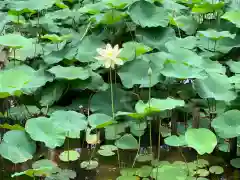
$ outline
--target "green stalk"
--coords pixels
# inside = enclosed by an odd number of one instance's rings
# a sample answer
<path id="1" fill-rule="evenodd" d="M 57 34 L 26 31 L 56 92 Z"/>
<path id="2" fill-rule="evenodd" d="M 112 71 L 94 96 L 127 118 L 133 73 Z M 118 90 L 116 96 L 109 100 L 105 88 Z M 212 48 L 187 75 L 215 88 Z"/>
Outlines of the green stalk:
<path id="1" fill-rule="evenodd" d="M 113 120 L 115 120 L 114 106 L 114 98 L 113 89 L 112 76 L 112 70 L 110 67 L 110 83 L 111 97 L 111 102 L 112 112 Z"/>
<path id="2" fill-rule="evenodd" d="M 149 110 L 151 106 L 150 99 L 151 101 L 151 81 L 152 71 L 150 67 L 148 71 L 149 81 L 149 95 L 148 99 L 150 100 L 148 100 Z M 152 124 L 150 119 L 150 123 L 149 126 L 150 124 L 149 128 L 150 128 L 149 135 L 150 137 L 149 136 L 150 144 L 150 150 L 153 155 L 152 146 Z"/>
<path id="3" fill-rule="evenodd" d="M 138 144 L 139 144 L 137 152 L 132 165 L 132 168 L 134 168 L 136 161 L 137 158 L 140 150 L 140 147 L 141 139 L 139 135 Z"/>
<path id="4" fill-rule="evenodd" d="M 113 85 L 112 70 L 110 67 L 110 84 L 111 98 L 111 104 L 112 112 L 113 122 L 115 119 L 114 104 L 114 100 Z M 119 168 L 121 168 L 120 157 L 119 148 L 117 151 L 117 155 Z M 116 130 L 116 125 L 115 127 L 115 132 Z"/>
<path id="5" fill-rule="evenodd" d="M 161 118 L 159 121 L 159 127 L 158 140 L 158 161 L 160 158 L 160 151 L 161 149 L 160 147 L 161 143 L 160 145 L 161 137 L 161 130 L 160 132 L 161 126 Z"/>

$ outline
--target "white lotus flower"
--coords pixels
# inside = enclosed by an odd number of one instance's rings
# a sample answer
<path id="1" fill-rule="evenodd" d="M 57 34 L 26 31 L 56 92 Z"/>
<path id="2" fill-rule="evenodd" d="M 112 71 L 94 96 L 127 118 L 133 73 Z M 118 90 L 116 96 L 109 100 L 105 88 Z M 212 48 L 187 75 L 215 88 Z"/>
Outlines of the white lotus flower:
<path id="1" fill-rule="evenodd" d="M 121 48 L 120 50 L 118 45 L 115 45 L 113 49 L 109 43 L 108 45 L 107 43 L 106 48 L 97 48 L 97 51 L 100 56 L 95 57 L 95 59 L 102 61 L 103 61 L 105 68 L 110 68 L 110 66 L 113 70 L 115 67 L 115 65 L 123 65 L 123 60 L 119 58 L 118 57 L 118 56 L 120 53 L 122 49 Z"/>

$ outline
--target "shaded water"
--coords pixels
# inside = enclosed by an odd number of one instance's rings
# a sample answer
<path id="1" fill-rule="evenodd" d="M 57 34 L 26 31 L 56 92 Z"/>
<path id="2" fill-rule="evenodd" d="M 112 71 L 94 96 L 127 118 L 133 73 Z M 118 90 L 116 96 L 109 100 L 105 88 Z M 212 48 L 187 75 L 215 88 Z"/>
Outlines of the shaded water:
<path id="1" fill-rule="evenodd" d="M 81 155 L 79 160 L 74 162 L 66 163 L 59 160 L 58 156 L 63 150 L 63 149 L 51 150 L 47 149 L 43 149 L 36 154 L 33 160 L 27 162 L 22 164 L 14 165 L 10 162 L 6 160 L 1 159 L 0 167 L 1 171 L 0 180 L 11 180 L 9 179 L 25 180 L 32 179 L 32 178 L 25 176 L 15 178 L 11 178 L 11 174 L 15 172 L 20 172 L 26 170 L 30 168 L 32 163 L 40 158 L 50 159 L 58 164 L 60 168 L 65 169 L 69 169 L 74 170 L 77 174 L 76 180 L 115 180 L 119 175 L 119 167 L 118 163 L 117 156 L 105 157 L 101 156 L 96 153 L 92 158 L 98 160 L 99 164 L 98 168 L 93 170 L 85 170 L 80 168 L 80 163 L 84 160 L 88 160 L 94 150 L 94 147 L 86 148 L 79 148 L 79 142 L 74 140 L 70 141 L 70 149 L 74 149 L 78 151 Z M 240 180 L 240 174 L 239 170 L 233 169 L 224 159 L 224 153 L 223 155 L 213 156 L 212 155 L 197 157 L 199 158 L 203 158 L 209 161 L 211 165 L 219 165 L 224 167 L 225 171 L 224 175 L 216 178 L 211 178 L 214 180 Z M 186 158 L 187 162 L 196 160 L 196 155 L 194 151 L 187 148 L 185 148 L 181 154 L 179 150 L 175 148 L 170 149 L 167 147 L 161 149 L 161 156 L 160 160 L 172 162 L 177 161 L 184 161 Z M 131 167 L 137 151 L 120 151 L 121 166 L 122 168 Z M 149 162 L 141 163 L 137 162 L 135 166 L 140 167 L 143 165 L 149 164 Z M 155 148 L 153 152 L 156 152 Z M 66 146 L 64 149 L 66 150 Z"/>

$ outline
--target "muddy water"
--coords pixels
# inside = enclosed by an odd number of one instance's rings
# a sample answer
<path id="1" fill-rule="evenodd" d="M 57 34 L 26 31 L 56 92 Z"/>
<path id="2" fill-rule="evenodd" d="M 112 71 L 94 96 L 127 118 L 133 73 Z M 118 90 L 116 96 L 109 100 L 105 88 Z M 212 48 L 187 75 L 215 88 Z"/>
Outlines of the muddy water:
<path id="1" fill-rule="evenodd" d="M 107 157 L 103 157 L 95 154 L 94 158 L 98 160 L 99 166 L 97 169 L 89 171 L 81 169 L 79 164 L 84 160 L 88 160 L 95 147 L 83 148 L 79 148 L 79 142 L 75 141 L 70 141 L 70 149 L 74 149 L 81 153 L 80 159 L 77 161 L 69 163 L 64 163 L 59 160 L 58 156 L 63 150 L 63 149 L 53 150 L 43 149 L 36 154 L 34 158 L 36 160 L 39 158 L 47 158 L 52 160 L 58 164 L 62 169 L 69 169 L 74 170 L 77 174 L 76 180 L 115 180 L 119 175 L 119 167 L 117 159 L 117 156 Z M 225 167 L 225 174 L 221 177 L 213 178 L 213 180 L 240 180 L 240 174 L 239 170 L 233 169 L 224 161 L 224 155 L 214 156 L 210 155 L 208 156 L 197 157 L 199 158 L 203 158 L 208 160 L 212 164 L 217 164 Z M 184 161 L 183 155 L 187 161 L 192 161 L 196 159 L 196 155 L 194 151 L 192 151 L 187 148 L 183 150 L 183 153 L 182 155 L 178 149 L 171 149 L 164 147 L 161 150 L 161 160 L 164 160 L 172 162 L 177 161 Z M 0 176 L 0 180 L 8 180 L 12 179 L 11 174 L 17 171 L 20 172 L 30 168 L 33 161 L 29 161 L 25 163 L 21 164 L 15 165 L 6 160 L 1 159 L 0 164 L 1 172 Z M 131 167 L 133 161 L 137 151 L 120 151 L 121 167 Z M 24 180 L 33 179 L 26 176 L 21 176 L 13 179 Z M 147 163 L 136 163 L 137 168 Z M 64 149 L 69 149 L 66 146 Z"/>

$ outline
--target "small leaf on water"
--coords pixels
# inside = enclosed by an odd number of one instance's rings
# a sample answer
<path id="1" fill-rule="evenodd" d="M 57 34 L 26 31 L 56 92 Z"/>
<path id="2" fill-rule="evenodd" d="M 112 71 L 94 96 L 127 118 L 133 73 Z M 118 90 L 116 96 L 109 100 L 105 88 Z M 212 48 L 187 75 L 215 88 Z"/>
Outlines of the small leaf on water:
<path id="1" fill-rule="evenodd" d="M 237 159 L 232 159 L 230 162 L 230 164 L 234 167 L 239 169 L 240 167 L 240 158 L 235 158 Z"/>
<path id="2" fill-rule="evenodd" d="M 224 171 L 224 169 L 220 166 L 211 166 L 209 169 L 210 173 L 217 174 L 218 174 L 218 175 L 223 173 Z"/>
<path id="3" fill-rule="evenodd" d="M 98 166 L 98 161 L 91 160 L 89 161 L 84 161 L 80 164 L 81 168 L 83 168 L 87 170 L 91 170 L 97 168 Z"/>
<path id="4" fill-rule="evenodd" d="M 63 151 L 59 156 L 60 160 L 66 162 L 72 161 L 76 161 L 80 156 L 80 155 L 77 151 L 71 150 L 67 151 Z"/>

